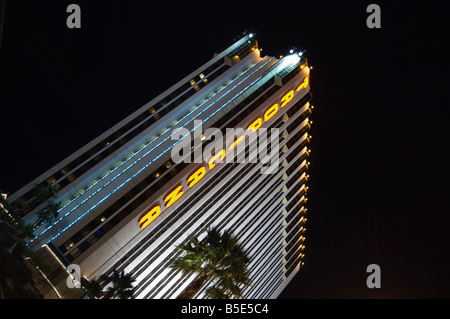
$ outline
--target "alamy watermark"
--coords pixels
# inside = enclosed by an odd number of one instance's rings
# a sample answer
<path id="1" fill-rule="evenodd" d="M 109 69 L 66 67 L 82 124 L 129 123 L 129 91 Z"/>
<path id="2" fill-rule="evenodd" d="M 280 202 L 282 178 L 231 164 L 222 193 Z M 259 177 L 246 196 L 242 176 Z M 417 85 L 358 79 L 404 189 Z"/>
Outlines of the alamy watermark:
<path id="1" fill-rule="evenodd" d="M 381 269 L 379 265 L 375 264 L 371 264 L 367 266 L 366 271 L 368 273 L 372 273 L 367 277 L 366 282 L 367 287 L 371 289 L 376 288 L 381 288 Z"/>
<path id="2" fill-rule="evenodd" d="M 215 163 L 262 163 L 261 174 L 272 174 L 276 172 L 279 166 L 279 128 L 274 128 L 268 129 L 264 128 L 260 128 L 255 132 L 238 128 L 227 128 L 224 135 L 220 129 L 211 127 L 203 131 L 201 120 L 194 120 L 194 130 L 192 131 L 184 127 L 176 128 L 172 131 L 171 140 L 177 141 L 171 151 L 171 158 L 174 163 L 197 163 L 208 162 L 213 158 Z"/>
<path id="3" fill-rule="evenodd" d="M 67 266 L 66 270 L 69 274 L 69 275 L 66 280 L 67 287 L 72 289 L 73 288 L 81 288 L 81 270 L 79 265 L 75 264 L 71 264 Z"/>
<path id="4" fill-rule="evenodd" d="M 381 9 L 379 5 L 375 4 L 369 4 L 366 10 L 367 13 L 372 13 L 367 17 L 366 22 L 367 27 L 371 29 L 376 28 L 381 28 Z"/>
<path id="5" fill-rule="evenodd" d="M 66 18 L 66 24 L 68 28 L 72 29 L 76 28 L 77 29 L 81 28 L 81 9 L 79 5 L 77 4 L 71 4 L 67 6 L 66 12 L 71 14 Z"/>
<path id="6" fill-rule="evenodd" d="M 68 28 L 73 29 L 77 29 L 81 28 L 81 7 L 77 4 L 71 4 L 67 6 L 66 12 L 71 14 L 66 18 L 66 24 Z M 367 27 L 371 29 L 376 28 L 381 28 L 381 7 L 377 4 L 369 4 L 366 9 L 366 12 L 371 14 L 366 18 L 366 23 Z"/>

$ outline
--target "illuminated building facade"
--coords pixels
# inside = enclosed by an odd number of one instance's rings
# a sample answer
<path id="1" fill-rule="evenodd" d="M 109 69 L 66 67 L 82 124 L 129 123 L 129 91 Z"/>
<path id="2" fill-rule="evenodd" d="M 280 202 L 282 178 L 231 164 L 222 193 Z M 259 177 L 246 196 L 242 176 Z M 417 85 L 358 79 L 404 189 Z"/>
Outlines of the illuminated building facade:
<path id="1" fill-rule="evenodd" d="M 201 235 L 208 227 L 217 226 L 221 229 L 229 229 L 239 238 L 251 260 L 250 267 L 252 285 L 243 290 L 244 298 L 276 298 L 302 265 L 304 242 L 307 183 L 310 103 L 309 70 L 306 58 L 299 52 L 292 52 L 283 58 L 262 56 L 253 34 L 248 34 L 103 134 L 9 197 L 10 201 L 23 205 L 22 219 L 31 225 L 38 220 L 37 212 L 46 206 L 49 194 L 36 195 L 35 185 L 52 185 L 58 190 L 55 201 L 61 204 L 53 224 L 41 223 L 34 229 L 35 238 L 29 240 L 29 247 L 51 264 L 51 271 L 46 275 L 60 295 L 66 298 L 80 298 L 84 292 L 80 289 L 70 289 L 66 283 L 68 275 L 65 269 L 70 264 L 79 265 L 82 276 L 90 279 L 119 270 L 132 275 L 135 287 L 134 298 L 176 298 L 196 275 L 186 278 L 168 265 L 179 252 L 173 249 L 191 234 Z M 200 137 L 201 143 L 192 143 L 192 151 L 214 146 L 217 152 L 199 162 L 177 163 L 172 160 L 171 151 L 177 142 L 170 137 L 175 128 L 185 128 L 194 134 L 200 123 L 203 131 L 211 127 L 220 129 L 225 134 L 225 128 L 242 128 L 249 134 L 257 134 L 262 128 L 278 128 L 279 164 L 271 174 L 261 174 L 261 161 L 251 163 L 221 162 L 242 139 L 215 141 L 206 134 Z M 203 288 L 196 297 L 202 298 Z"/>

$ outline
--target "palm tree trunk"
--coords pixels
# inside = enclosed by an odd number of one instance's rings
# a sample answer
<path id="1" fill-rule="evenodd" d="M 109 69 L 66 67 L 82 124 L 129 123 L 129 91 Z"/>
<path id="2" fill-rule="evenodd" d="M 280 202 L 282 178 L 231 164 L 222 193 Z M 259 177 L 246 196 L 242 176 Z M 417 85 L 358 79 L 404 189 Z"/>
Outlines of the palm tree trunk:
<path id="1" fill-rule="evenodd" d="M 176 299 L 192 299 L 200 289 L 208 278 L 208 276 L 206 275 L 199 275 L 190 283 Z"/>

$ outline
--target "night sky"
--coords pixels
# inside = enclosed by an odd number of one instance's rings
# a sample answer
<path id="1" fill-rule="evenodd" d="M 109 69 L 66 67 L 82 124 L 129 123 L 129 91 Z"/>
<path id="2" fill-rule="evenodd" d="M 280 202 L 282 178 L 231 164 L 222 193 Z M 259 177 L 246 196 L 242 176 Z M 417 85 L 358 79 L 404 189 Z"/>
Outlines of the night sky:
<path id="1" fill-rule="evenodd" d="M 5 192 L 13 193 L 99 135 L 210 59 L 242 36 L 245 30 L 255 33 L 263 55 L 277 56 L 286 54 L 293 47 L 303 50 L 313 68 L 310 80 L 313 95 L 312 134 L 305 259 L 305 264 L 279 298 L 450 298 L 449 140 L 448 92 L 450 88 L 449 55 L 444 50 L 449 40 L 449 2 L 375 2 L 381 6 L 381 29 L 369 29 L 366 24 L 368 2 L 280 1 L 182 1 L 158 3 L 154 1 L 7 1 L 3 39 L 0 50 L 1 161 L 0 188 Z M 66 8 L 72 2 L 81 6 L 81 29 L 68 29 Z M 369 289 L 366 285 L 368 264 L 378 264 L 381 268 L 381 289 Z"/>

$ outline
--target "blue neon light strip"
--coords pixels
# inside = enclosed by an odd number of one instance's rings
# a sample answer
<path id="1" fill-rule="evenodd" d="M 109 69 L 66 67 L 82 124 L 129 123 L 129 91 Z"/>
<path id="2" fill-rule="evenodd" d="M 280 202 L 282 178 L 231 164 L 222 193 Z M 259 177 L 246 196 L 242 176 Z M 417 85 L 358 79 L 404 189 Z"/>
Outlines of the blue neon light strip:
<path id="1" fill-rule="evenodd" d="M 67 216 L 81 205 L 91 198 L 98 192 L 107 186 L 122 174 L 160 145 L 170 138 L 170 135 L 138 159 L 120 173 L 81 202 L 60 218 L 52 225 L 48 227 L 28 243 L 31 243 L 46 232 L 53 226 Z M 131 177 L 126 180 L 110 193 L 107 195 L 74 221 L 67 226 L 51 239 L 50 241 L 56 238 L 89 212 L 100 204 L 143 170 L 164 154 L 184 138 L 187 134 L 180 139 L 170 147 L 161 153 L 145 166 L 142 168 Z M 199 115 L 204 112 L 252 75 L 263 67 L 274 58 L 271 58 L 245 78 L 235 85 L 227 92 L 198 114 Z M 199 107 L 206 103 L 220 92 L 237 80 L 264 59 L 261 59 L 250 68 L 217 92 L 214 96 L 210 97 L 198 106 Z M 106 177 L 131 159 L 131 157 L 123 162 L 117 167 L 112 170 L 93 185 L 86 189 L 86 192 L 97 184 Z M 175 123 L 174 126 L 195 111 L 193 110 Z M 60 211 L 69 205 L 81 195 L 79 195 L 61 208 Z M 134 154 L 135 155 L 137 154 L 153 142 L 153 140 Z M 161 135 L 162 135 L 172 128 L 167 128 Z M 237 95 L 227 102 L 226 105 L 237 96 Z M 192 119 L 184 125 L 191 123 Z M 198 124 L 191 132 L 199 126 Z M 218 110 L 211 115 L 212 117 Z M 223 105 L 219 110 L 224 107 Z M 237 94 L 241 94 L 242 91 Z"/>
<path id="2" fill-rule="evenodd" d="M 94 205 L 84 213 L 54 236 L 50 239 L 47 243 L 57 238 L 70 227 L 77 222 L 92 210 L 117 191 L 128 182 L 131 180 L 150 165 L 156 160 L 170 150 L 175 145 L 181 141 L 186 136 L 190 135 L 190 133 L 187 133 L 175 143 L 170 147 L 163 151 L 151 161 L 134 174 L 119 185 L 112 191 L 101 200 Z M 227 105 L 238 96 L 259 80 L 260 80 L 261 76 L 254 81 L 242 90 L 234 97 L 228 101 L 221 107 L 219 108 L 210 115 L 203 121 L 206 121 Z M 189 131 L 192 132 L 204 122 L 202 122 L 191 130 Z M 123 171 L 124 172 L 134 164 L 134 163 Z M 147 155 L 150 151 L 141 157 L 142 158 Z M 206 109 L 199 113 L 200 114 L 207 110 Z M 106 183 L 109 184 L 110 182 Z"/>
<path id="3" fill-rule="evenodd" d="M 112 173 L 117 169 L 127 162 L 132 158 L 130 157 L 121 163 L 121 164 L 114 168 L 112 170 L 97 181 L 87 188 L 86 188 L 84 193 L 88 192 L 91 188 L 95 186 Z M 197 107 L 196 108 L 196 109 L 208 101 L 219 93 L 238 79 L 251 69 L 258 64 L 261 60 L 259 61 L 253 65 L 247 70 L 237 77 L 224 87 L 218 91 L 211 97 L 206 100 Z M 58 212 L 60 212 L 74 201 L 79 198 L 82 194 L 75 197 L 59 209 Z M 142 150 L 151 144 L 157 138 L 155 138 L 135 153 L 133 156 L 137 154 Z M 196 110 L 194 109 L 193 111 L 189 112 L 186 116 L 181 119 L 176 121 L 174 125 L 175 125 L 185 118 L 187 116 L 191 114 Z M 163 132 L 158 135 L 160 136 L 166 133 L 171 127 L 169 127 Z M 228 92 L 223 95 L 227 95 L 230 91 L 228 91 Z M 59 220 L 54 223 L 55 225 Z M 83 200 L 83 202 L 81 204 L 85 202 Z"/>

